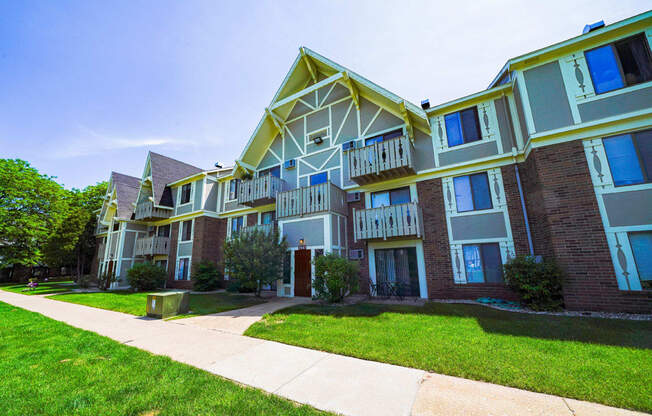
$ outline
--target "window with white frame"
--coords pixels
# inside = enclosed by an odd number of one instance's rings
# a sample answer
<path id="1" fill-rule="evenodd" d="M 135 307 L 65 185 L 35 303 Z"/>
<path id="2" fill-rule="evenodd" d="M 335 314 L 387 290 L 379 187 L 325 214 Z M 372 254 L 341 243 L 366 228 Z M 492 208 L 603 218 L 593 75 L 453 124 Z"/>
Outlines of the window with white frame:
<path id="1" fill-rule="evenodd" d="M 168 225 L 158 226 L 157 231 L 157 236 L 162 237 L 169 237 L 170 235 L 170 224 L 166 224 Z"/>
<path id="2" fill-rule="evenodd" d="M 604 138 L 603 143 L 613 180 L 615 186 L 619 186 L 632 185 L 652 182 L 652 129 L 643 131 Z"/>
<path id="3" fill-rule="evenodd" d="M 448 146 L 452 147 L 472 142 L 482 140 L 482 135 L 478 115 L 477 107 L 473 107 L 464 110 L 449 114 L 444 117 L 445 125 L 447 136 Z"/>
<path id="4" fill-rule="evenodd" d="M 229 181 L 229 189 L 228 198 L 229 200 L 233 200 L 237 199 L 239 184 L 240 180 L 238 179 L 233 179 Z"/>
<path id="5" fill-rule="evenodd" d="M 244 216 L 241 216 L 237 217 L 231 218 L 231 235 L 236 234 L 243 228 L 244 220 Z"/>
<path id="6" fill-rule="evenodd" d="M 652 289 L 652 231 L 645 231 L 643 232 L 632 232 L 628 233 L 629 240 L 639 277 L 642 289 Z"/>
<path id="7" fill-rule="evenodd" d="M 187 184 L 182 185 L 181 190 L 180 201 L 180 205 L 186 204 L 190 202 L 191 198 L 192 183 L 189 183 Z"/>
<path id="8" fill-rule="evenodd" d="M 593 82 L 595 93 L 600 94 L 652 80 L 652 61 L 646 36 L 642 33 L 631 37 L 586 51 L 585 55 L 591 78 Z"/>
<path id="9" fill-rule="evenodd" d="M 178 260 L 178 264 L 177 271 L 175 278 L 177 280 L 189 280 L 190 276 L 190 258 L 188 257 L 183 257 Z"/>
<path id="10" fill-rule="evenodd" d="M 457 208 L 457 212 L 463 212 L 490 209 L 493 207 L 489 185 L 488 177 L 486 172 L 469 175 L 461 176 L 453 178 L 453 182 L 455 191 L 455 196 Z"/>
<path id="11" fill-rule="evenodd" d="M 326 183 L 328 180 L 328 172 L 322 172 L 311 175 L 309 179 L 310 186 Z"/>
<path id="12" fill-rule="evenodd" d="M 466 275 L 466 279 L 467 283 L 503 283 L 503 269 L 499 243 L 486 243 L 484 244 L 466 244 L 462 246 Z"/>
<path id="13" fill-rule="evenodd" d="M 192 220 L 182 221 L 181 237 L 181 241 L 188 241 L 192 240 Z"/>
<path id="14" fill-rule="evenodd" d="M 409 187 L 404 187 L 391 190 L 374 192 L 371 195 L 371 207 L 375 208 L 383 206 L 387 206 L 407 203 L 411 201 L 410 191 Z"/>
<path id="15" fill-rule="evenodd" d="M 261 224 L 265 225 L 274 223 L 275 217 L 275 211 L 270 211 L 266 212 L 261 213 Z"/>

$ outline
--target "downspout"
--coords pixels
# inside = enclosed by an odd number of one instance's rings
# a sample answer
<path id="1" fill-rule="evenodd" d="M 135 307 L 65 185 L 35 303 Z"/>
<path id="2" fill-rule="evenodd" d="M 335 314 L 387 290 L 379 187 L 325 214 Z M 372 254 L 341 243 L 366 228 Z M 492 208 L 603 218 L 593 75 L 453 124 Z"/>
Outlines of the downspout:
<path id="1" fill-rule="evenodd" d="M 514 161 L 514 165 L 518 191 L 522 209 L 528 242 L 529 254 L 534 257 L 533 243 L 524 197 L 518 166 L 515 159 Z M 506 102 L 507 97 L 502 93 L 501 100 L 503 109 L 510 123 L 510 137 L 513 147 L 514 152 L 516 149 L 516 144 L 513 129 L 513 121 L 511 115 L 511 113 L 507 107 Z"/>

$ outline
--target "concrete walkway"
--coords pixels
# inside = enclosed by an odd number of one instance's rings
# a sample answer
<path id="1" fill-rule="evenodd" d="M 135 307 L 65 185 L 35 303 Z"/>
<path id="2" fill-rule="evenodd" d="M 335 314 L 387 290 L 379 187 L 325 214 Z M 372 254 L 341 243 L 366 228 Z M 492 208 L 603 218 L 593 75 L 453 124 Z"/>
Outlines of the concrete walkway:
<path id="1" fill-rule="evenodd" d="M 298 304 L 310 303 L 312 300 L 309 298 L 298 297 L 292 298 L 283 298 L 273 297 L 264 303 L 245 308 L 239 309 L 213 314 L 205 315 L 189 318 L 179 320 L 174 323 L 193 326 L 201 328 L 226 332 L 239 335 L 243 334 L 249 326 L 262 319 L 263 315 Z"/>
<path id="2" fill-rule="evenodd" d="M 552 415 L 575 416 L 626 416 L 643 414 L 614 408 L 485 383 L 429 373 L 419 370 L 368 361 L 237 335 L 217 328 L 207 329 L 207 322 L 198 325 L 184 324 L 183 320 L 161 321 L 52 300 L 40 297 L 16 294 L 0 290 L 0 301 L 42 314 L 56 320 L 109 337 L 119 342 L 180 361 L 241 383 L 253 386 L 298 402 L 309 404 L 317 408 L 347 415 L 375 416 L 416 415 L 454 415 L 537 416 Z"/>

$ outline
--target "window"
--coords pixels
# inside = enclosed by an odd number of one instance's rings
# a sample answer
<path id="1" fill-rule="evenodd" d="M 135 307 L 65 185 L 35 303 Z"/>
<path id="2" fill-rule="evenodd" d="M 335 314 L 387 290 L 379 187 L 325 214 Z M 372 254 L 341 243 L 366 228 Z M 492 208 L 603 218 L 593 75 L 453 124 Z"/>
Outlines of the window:
<path id="1" fill-rule="evenodd" d="M 280 178 L 280 166 L 276 166 L 274 167 L 262 170 L 258 173 L 259 177 L 262 177 L 268 175 L 274 176 L 278 178 Z"/>
<path id="2" fill-rule="evenodd" d="M 237 199 L 237 194 L 240 180 L 238 179 L 234 179 L 229 181 L 229 200 L 233 200 Z"/>
<path id="3" fill-rule="evenodd" d="M 371 202 L 372 208 L 376 208 L 382 206 L 387 206 L 406 203 L 410 202 L 411 200 L 409 187 L 405 187 L 401 188 L 395 189 L 394 190 L 374 192 L 371 196 Z"/>
<path id="4" fill-rule="evenodd" d="M 119 231 L 120 225 L 120 223 L 118 222 L 114 222 L 113 225 L 113 229 L 114 233 L 115 231 Z"/>
<path id="5" fill-rule="evenodd" d="M 488 177 L 486 173 L 478 173 L 471 175 L 463 176 L 454 178 L 454 183 L 457 212 L 462 212 L 487 209 L 492 209 L 492 204 L 489 186 Z"/>
<path id="6" fill-rule="evenodd" d="M 190 275 L 189 271 L 190 265 L 190 258 L 180 258 L 179 260 L 177 273 L 176 276 L 176 280 L 189 280 L 189 275 Z"/>
<path id="7" fill-rule="evenodd" d="M 503 280 L 503 268 L 499 245 L 496 243 L 489 243 L 485 244 L 479 244 L 463 245 L 463 253 L 466 272 L 466 279 L 468 283 L 501 283 Z"/>
<path id="8" fill-rule="evenodd" d="M 189 221 L 184 221 L 182 224 L 182 228 L 181 241 L 188 241 L 192 239 L 192 220 L 187 220 Z"/>
<path id="9" fill-rule="evenodd" d="M 376 281 L 376 294 L 380 296 L 386 295 L 390 293 L 393 285 L 398 285 L 398 289 L 403 296 L 420 296 L 416 250 L 415 246 L 406 248 L 386 249 L 374 250 Z"/>
<path id="10" fill-rule="evenodd" d="M 265 212 L 261 214 L 261 224 L 272 224 L 275 218 L 275 211 L 268 211 L 270 212 Z"/>
<path id="11" fill-rule="evenodd" d="M 235 217 L 231 219 L 231 228 L 232 234 L 236 234 L 237 233 L 243 228 L 243 224 L 244 216 L 238 216 L 240 217 Z"/>
<path id="12" fill-rule="evenodd" d="M 446 115 L 445 118 L 445 125 L 447 136 L 448 146 L 451 147 L 475 141 L 481 140 L 482 138 L 476 106 L 462 111 Z"/>
<path id="13" fill-rule="evenodd" d="M 320 173 L 314 174 L 310 176 L 310 186 L 321 184 L 327 182 L 328 178 L 328 176 L 327 172 L 322 172 Z"/>
<path id="14" fill-rule="evenodd" d="M 155 263 L 155 265 L 162 268 L 162 269 L 167 270 L 167 260 L 157 260 Z"/>
<path id="15" fill-rule="evenodd" d="M 648 231 L 644 232 L 635 232 L 629 233 L 629 238 L 641 285 L 645 289 L 652 289 L 652 231 Z"/>
<path id="16" fill-rule="evenodd" d="M 190 183 L 186 184 L 181 187 L 181 196 L 180 205 L 182 205 L 190 202 L 191 196 L 191 192 L 192 184 Z"/>
<path id="17" fill-rule="evenodd" d="M 398 129 L 384 134 L 365 139 L 365 146 L 370 145 L 374 143 L 382 142 L 394 138 L 399 137 L 403 135 L 403 131 L 402 129 Z"/>
<path id="18" fill-rule="evenodd" d="M 649 48 L 644 35 L 641 34 L 610 44 L 584 52 L 596 95 L 621 88 L 652 80 L 652 63 Z"/>
<path id="19" fill-rule="evenodd" d="M 158 227 L 157 234 L 160 237 L 169 237 L 170 233 L 170 226 L 168 223 L 167 225 L 161 226 Z"/>
<path id="20" fill-rule="evenodd" d="M 652 182 L 652 130 L 648 130 L 630 134 L 626 134 L 603 139 L 603 142 L 609 165 L 615 186 L 620 186 L 647 183 Z"/>

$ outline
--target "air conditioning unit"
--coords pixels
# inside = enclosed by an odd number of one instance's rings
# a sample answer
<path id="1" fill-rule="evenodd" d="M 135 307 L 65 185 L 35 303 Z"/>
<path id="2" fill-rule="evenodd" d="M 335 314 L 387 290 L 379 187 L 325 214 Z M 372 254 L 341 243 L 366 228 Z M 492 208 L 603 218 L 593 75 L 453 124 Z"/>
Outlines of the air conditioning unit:
<path id="1" fill-rule="evenodd" d="M 349 258 L 353 260 L 360 260 L 364 258 L 364 251 L 361 249 L 353 249 L 349 251 Z"/>
<path id="2" fill-rule="evenodd" d="M 342 150 L 345 151 L 351 150 L 356 148 L 356 144 L 355 140 L 351 140 L 342 144 Z"/>
<path id="3" fill-rule="evenodd" d="M 284 168 L 287 169 L 295 168 L 296 166 L 296 161 L 295 159 L 291 159 L 284 162 Z"/>
<path id="4" fill-rule="evenodd" d="M 361 192 L 350 192 L 348 193 L 347 194 L 347 202 L 355 202 L 360 201 L 361 196 Z"/>

